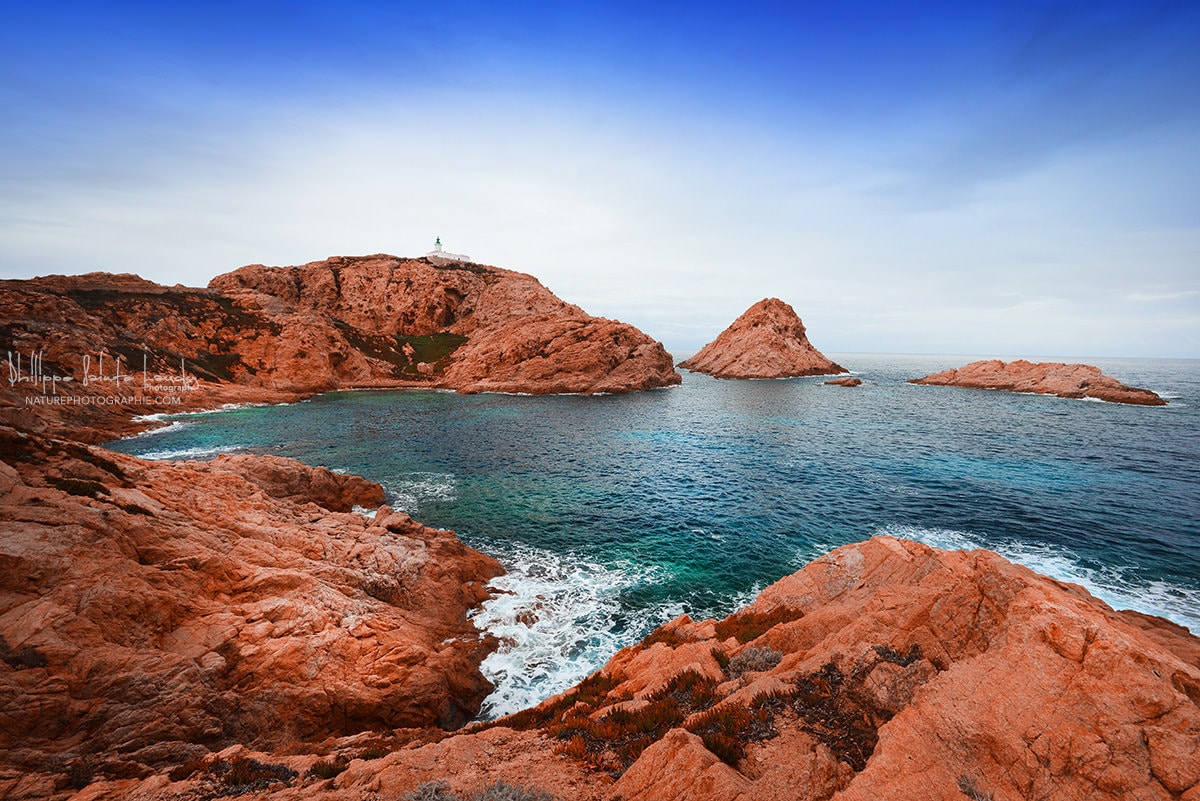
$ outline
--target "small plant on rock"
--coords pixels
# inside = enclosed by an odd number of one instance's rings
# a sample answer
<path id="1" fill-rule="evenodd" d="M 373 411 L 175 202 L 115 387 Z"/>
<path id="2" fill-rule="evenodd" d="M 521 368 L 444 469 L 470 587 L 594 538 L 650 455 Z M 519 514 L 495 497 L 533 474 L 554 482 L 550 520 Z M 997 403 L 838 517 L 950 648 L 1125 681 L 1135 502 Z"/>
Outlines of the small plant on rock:
<path id="1" fill-rule="evenodd" d="M 804 614 L 801 610 L 780 606 L 766 612 L 759 612 L 752 610 L 744 610 L 717 623 L 715 628 L 718 638 L 723 640 L 732 637 L 743 643 L 747 643 L 759 637 L 775 626 L 802 618 Z"/>
<path id="2" fill-rule="evenodd" d="M 979 788 L 973 778 L 965 774 L 958 777 L 958 789 L 972 801 L 994 801 L 994 795 Z"/>
<path id="3" fill-rule="evenodd" d="M 307 775 L 323 779 L 330 779 L 342 773 L 348 767 L 348 762 L 345 757 L 340 756 L 333 760 L 319 760 L 308 770 Z"/>
<path id="4" fill-rule="evenodd" d="M 783 653 L 770 648 L 748 647 L 729 660 L 728 672 L 731 677 L 737 677 L 747 673 L 769 671 L 778 665 L 783 657 Z"/>

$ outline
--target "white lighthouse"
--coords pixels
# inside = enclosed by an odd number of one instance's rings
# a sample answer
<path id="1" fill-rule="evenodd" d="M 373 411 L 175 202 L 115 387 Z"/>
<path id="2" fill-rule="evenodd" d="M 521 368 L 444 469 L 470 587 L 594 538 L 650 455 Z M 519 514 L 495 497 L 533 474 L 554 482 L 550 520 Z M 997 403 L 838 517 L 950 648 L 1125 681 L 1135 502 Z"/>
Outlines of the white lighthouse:
<path id="1" fill-rule="evenodd" d="M 425 254 L 425 258 L 436 264 L 443 264 L 451 262 L 471 262 L 471 258 L 467 255 L 450 253 L 443 250 L 442 244 L 439 235 L 435 241 L 433 249 Z"/>

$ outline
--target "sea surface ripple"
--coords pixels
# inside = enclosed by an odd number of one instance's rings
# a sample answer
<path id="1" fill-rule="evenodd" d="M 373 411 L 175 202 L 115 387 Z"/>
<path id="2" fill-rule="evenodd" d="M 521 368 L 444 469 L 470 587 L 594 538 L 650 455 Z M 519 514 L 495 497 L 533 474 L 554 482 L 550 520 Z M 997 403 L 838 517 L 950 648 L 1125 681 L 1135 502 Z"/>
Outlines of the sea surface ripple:
<path id="1" fill-rule="evenodd" d="M 1113 606 L 1160 614 L 1200 632 L 1200 362 L 1193 360 L 1089 360 L 1127 383 L 1152 389 L 1172 400 L 1168 407 L 1148 408 L 997 392 L 909 385 L 906 379 L 967 362 L 965 357 L 838 355 L 865 383 L 856 389 L 828 386 L 819 378 L 766 381 L 721 381 L 690 373 L 677 388 L 615 396 L 460 395 L 428 391 L 331 393 L 286 406 L 240 408 L 184 417 L 186 424 L 110 444 L 113 449 L 154 458 L 200 458 L 227 451 L 276 454 L 363 475 L 383 484 L 393 505 L 429 525 L 454 529 L 465 542 L 504 561 L 510 574 L 496 581 L 502 592 L 475 616 L 476 624 L 499 635 L 504 646 L 483 665 L 497 689 L 485 704 L 485 716 L 515 711 L 570 686 L 656 626 L 684 612 L 698 618 L 727 614 L 769 584 L 836 546 L 884 533 L 948 548 L 987 548 L 1058 579 L 1079 583 Z"/>

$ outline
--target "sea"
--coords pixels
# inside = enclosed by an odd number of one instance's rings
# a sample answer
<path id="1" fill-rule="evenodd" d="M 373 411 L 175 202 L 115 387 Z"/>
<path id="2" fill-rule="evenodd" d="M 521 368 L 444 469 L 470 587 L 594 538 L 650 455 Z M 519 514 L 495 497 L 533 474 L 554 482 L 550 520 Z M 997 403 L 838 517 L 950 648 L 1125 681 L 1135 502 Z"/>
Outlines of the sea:
<path id="1" fill-rule="evenodd" d="M 1110 605 L 1160 615 L 1200 633 L 1200 360 L 1087 359 L 1127 384 L 1152 389 L 1170 402 L 1166 407 L 1142 407 L 1027 394 L 911 385 L 906 380 L 974 360 L 963 356 L 835 354 L 864 383 L 855 389 L 828 385 L 819 377 L 774 380 L 720 380 L 686 371 L 681 386 L 624 395 L 466 395 L 423 389 L 327 393 L 294 404 L 237 407 L 161 418 L 167 426 L 107 446 L 150 459 L 203 459 L 230 452 L 275 454 L 367 477 L 384 485 L 389 504 L 428 525 L 452 529 L 468 544 L 499 559 L 509 572 L 492 583 L 497 593 L 473 618 L 479 628 L 496 634 L 503 646 L 482 665 L 496 689 L 483 705 L 482 718 L 515 712 L 573 685 L 661 624 L 685 612 L 695 619 L 728 615 L 770 584 L 837 546 L 884 534 L 951 549 L 986 548 L 1054 578 L 1082 585 Z"/>

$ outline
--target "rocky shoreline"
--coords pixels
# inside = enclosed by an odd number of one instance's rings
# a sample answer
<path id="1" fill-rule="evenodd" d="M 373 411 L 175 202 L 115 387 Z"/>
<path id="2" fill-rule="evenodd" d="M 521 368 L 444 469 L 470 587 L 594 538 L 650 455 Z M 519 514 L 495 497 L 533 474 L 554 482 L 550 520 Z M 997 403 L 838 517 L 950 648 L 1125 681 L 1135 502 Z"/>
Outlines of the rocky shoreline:
<path id="1" fill-rule="evenodd" d="M 97 442 L 136 431 L 133 415 L 205 409 L 227 403 L 282 402 L 334 389 L 429 387 L 465 392 L 619 393 L 676 385 L 682 380 L 663 346 L 629 324 L 592 316 L 555 296 L 531 275 L 484 265 L 377 255 L 333 258 L 294 267 L 247 266 L 213 279 L 207 288 L 165 287 L 134 276 L 102 273 L 0 281 L 0 329 L 8 347 L 9 382 L 0 385 L 0 423 L 31 428 L 35 417 L 46 432 Z"/>
<path id="2" fill-rule="evenodd" d="M 0 714 L 8 723 L 0 732 L 0 796 L 46 798 L 89 776 L 141 778 L 235 743 L 278 749 L 363 733 L 429 727 L 456 728 L 475 716 L 490 687 L 477 668 L 492 646 L 466 618 L 487 597 L 486 582 L 504 571 L 496 561 L 462 545 L 451 532 L 430 529 L 382 505 L 383 489 L 375 483 L 276 457 L 225 456 L 209 462 L 147 462 L 72 441 L 45 437 L 0 427 L 0 517 L 6 534 L 0 544 L 0 627 L 5 663 L 0 672 Z M 374 509 L 373 518 L 350 509 Z"/>
<path id="3" fill-rule="evenodd" d="M 629 391 L 678 381 L 665 350 L 630 327 L 592 317 L 563 303 L 527 276 L 489 268 L 367 257 L 286 268 L 243 268 L 204 290 L 158 287 L 135 277 L 52 279 L 2 292 L 5 328 L 25 352 L 42 342 L 34 375 L 64 377 L 80 352 L 123 354 L 126 375 L 145 351 L 155 385 L 97 366 L 86 394 L 113 402 L 21 404 L 33 383 L 10 382 L 0 390 L 0 795 L 14 799 L 207 799 L 237 795 L 280 800 L 313 797 L 363 801 L 418 792 L 467 795 L 497 780 L 587 801 L 913 798 L 1200 799 L 1200 640 L 1166 620 L 1111 609 L 1079 587 L 1052 581 L 985 551 L 950 552 L 887 537 L 842 547 L 764 590 L 753 603 L 722 621 L 679 618 L 613 658 L 574 690 L 497 722 L 469 724 L 490 688 L 478 666 L 495 644 L 468 621 L 502 566 L 456 539 L 388 508 L 379 484 L 273 456 L 225 456 L 206 462 L 149 462 L 90 445 L 146 426 L 133 413 L 207 408 L 221 403 L 285 401 L 327 388 L 355 386 L 444 386 L 466 391 Z M 442 282 L 401 302 L 369 281 L 436 275 Z M 80 397 L 82 381 L 47 389 L 48 397 Z M 166 409 L 129 400 L 179 398 Z M 420 333 L 369 336 L 395 327 Z"/>

